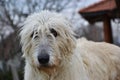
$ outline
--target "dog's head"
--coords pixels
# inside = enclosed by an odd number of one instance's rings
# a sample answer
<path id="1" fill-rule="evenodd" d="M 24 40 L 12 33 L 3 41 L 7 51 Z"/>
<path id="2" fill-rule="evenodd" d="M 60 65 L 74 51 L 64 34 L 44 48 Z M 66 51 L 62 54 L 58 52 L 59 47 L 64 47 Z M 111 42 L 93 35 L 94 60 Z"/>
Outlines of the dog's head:
<path id="1" fill-rule="evenodd" d="M 71 29 L 71 25 L 69 21 L 63 16 L 60 14 L 52 12 L 47 11 L 43 11 L 39 13 L 35 13 L 29 16 L 24 23 L 23 27 L 22 27 L 20 35 L 21 37 L 22 49 L 24 54 L 22 55 L 25 57 L 26 61 L 27 62 L 31 65 L 40 69 L 45 69 L 54 68 L 60 66 L 62 66 L 61 65 L 63 61 L 64 60 L 73 53 L 74 52 L 72 52 L 75 47 L 75 39 L 73 35 L 74 34 L 72 30 Z"/>

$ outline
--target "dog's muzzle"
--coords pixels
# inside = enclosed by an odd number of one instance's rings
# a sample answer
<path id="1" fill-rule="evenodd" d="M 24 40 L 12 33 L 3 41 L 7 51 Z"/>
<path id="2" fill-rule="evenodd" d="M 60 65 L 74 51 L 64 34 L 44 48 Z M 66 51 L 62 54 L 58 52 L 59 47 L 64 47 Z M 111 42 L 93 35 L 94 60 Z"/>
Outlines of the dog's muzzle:
<path id="1" fill-rule="evenodd" d="M 38 56 L 38 60 L 41 65 L 47 65 L 49 62 L 49 57 L 50 57 L 48 53 L 44 50 L 42 50 L 40 54 Z"/>

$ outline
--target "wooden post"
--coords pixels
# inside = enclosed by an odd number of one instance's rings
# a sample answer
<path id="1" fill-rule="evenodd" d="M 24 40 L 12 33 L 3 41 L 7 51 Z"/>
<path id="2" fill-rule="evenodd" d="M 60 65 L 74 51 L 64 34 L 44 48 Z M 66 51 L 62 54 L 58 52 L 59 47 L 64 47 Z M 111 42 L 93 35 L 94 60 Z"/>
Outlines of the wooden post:
<path id="1" fill-rule="evenodd" d="M 111 24 L 111 20 L 110 19 L 106 14 L 103 19 L 105 20 L 103 20 L 104 22 L 104 38 L 105 42 L 112 43 L 113 43 L 112 31 Z"/>

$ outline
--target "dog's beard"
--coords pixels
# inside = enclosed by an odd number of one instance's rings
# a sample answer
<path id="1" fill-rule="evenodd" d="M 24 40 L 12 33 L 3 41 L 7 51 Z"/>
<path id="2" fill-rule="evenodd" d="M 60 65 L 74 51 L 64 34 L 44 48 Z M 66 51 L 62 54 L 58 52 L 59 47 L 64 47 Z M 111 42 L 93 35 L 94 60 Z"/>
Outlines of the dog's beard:
<path id="1" fill-rule="evenodd" d="M 61 58 L 59 58 L 55 56 L 50 56 L 50 60 L 49 63 L 44 65 L 39 63 L 39 61 L 38 61 L 36 56 L 38 55 L 34 55 L 34 61 L 33 66 L 34 64 L 36 68 L 40 71 L 42 71 L 48 74 L 49 72 L 49 74 L 54 72 L 53 71 L 57 69 L 59 67 L 60 67 L 61 62 Z"/>
<path id="2" fill-rule="evenodd" d="M 51 62 L 45 65 L 43 65 L 39 64 L 37 67 L 38 70 L 46 73 L 50 75 L 54 73 L 60 66 L 60 60 L 56 60 L 56 61 Z M 59 62 L 56 62 L 57 61 Z"/>

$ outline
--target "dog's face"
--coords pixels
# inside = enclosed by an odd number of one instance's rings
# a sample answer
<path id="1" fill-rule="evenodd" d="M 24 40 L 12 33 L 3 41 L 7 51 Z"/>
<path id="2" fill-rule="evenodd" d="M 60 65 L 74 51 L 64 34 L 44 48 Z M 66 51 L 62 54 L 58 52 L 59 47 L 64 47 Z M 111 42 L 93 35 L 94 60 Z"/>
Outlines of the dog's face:
<path id="1" fill-rule="evenodd" d="M 62 60 L 64 60 L 69 56 L 71 55 L 73 50 L 75 46 L 75 40 L 73 36 L 73 31 L 71 30 L 69 21 L 63 17 L 55 13 L 55 14 L 48 12 L 44 12 L 38 15 L 33 14 L 32 17 L 28 17 L 28 18 L 20 34 L 21 36 L 21 41 L 23 45 L 23 47 L 22 47 L 24 54 L 24 58 L 25 56 L 26 60 L 30 65 L 40 69 L 41 70 L 50 69 L 62 66 L 62 62 L 65 62 Z M 36 17 L 39 17 L 37 20 Z M 47 16 L 46 18 L 44 17 Z M 31 21 L 34 20 L 36 21 Z M 49 14 L 51 15 L 48 15 Z M 31 19 L 32 18 L 34 19 Z"/>

